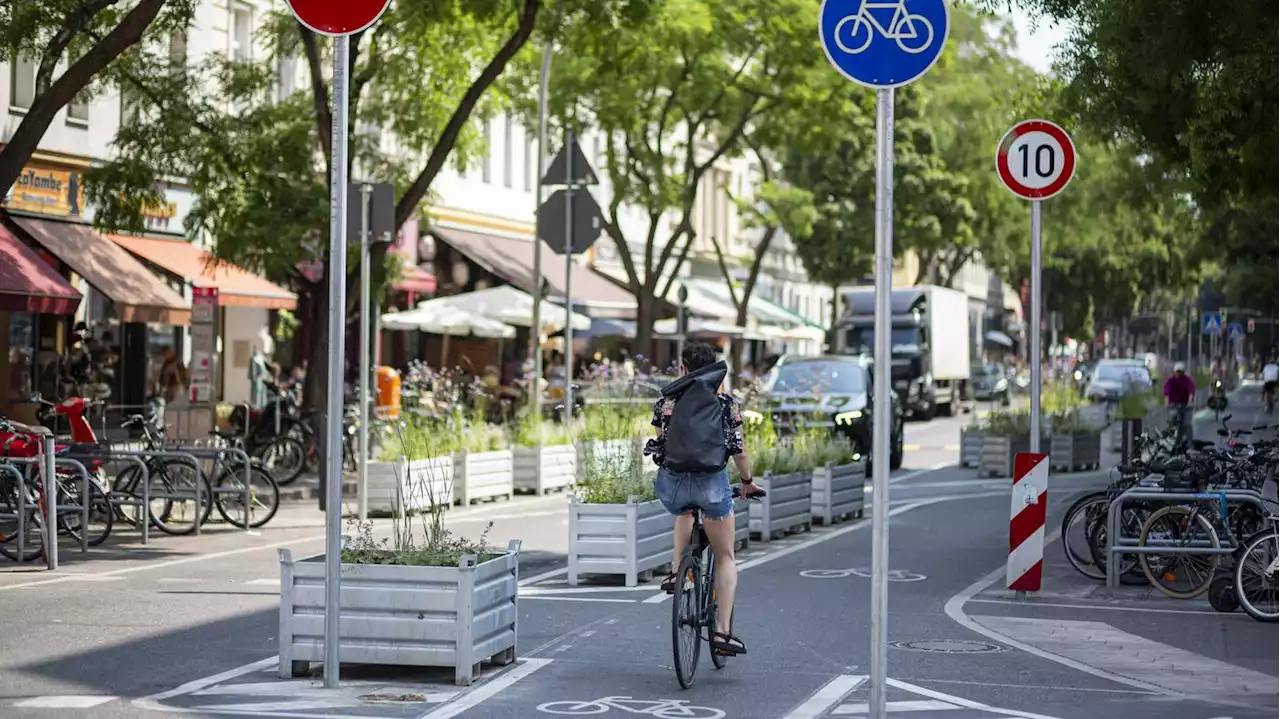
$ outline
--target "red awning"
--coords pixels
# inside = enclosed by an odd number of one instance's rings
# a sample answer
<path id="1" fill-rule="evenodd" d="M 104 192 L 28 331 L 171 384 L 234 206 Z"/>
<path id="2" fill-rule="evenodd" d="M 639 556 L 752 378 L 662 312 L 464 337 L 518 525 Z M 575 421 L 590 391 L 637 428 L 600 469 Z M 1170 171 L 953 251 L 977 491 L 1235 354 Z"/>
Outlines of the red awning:
<path id="1" fill-rule="evenodd" d="M 65 315 L 74 314 L 82 297 L 77 291 L 34 251 L 0 224 L 0 310 Z"/>
<path id="2" fill-rule="evenodd" d="M 402 292 L 413 292 L 419 294 L 434 294 L 437 286 L 435 276 L 429 272 L 413 265 L 407 265 L 403 269 L 399 278 L 393 282 L 393 289 Z"/>

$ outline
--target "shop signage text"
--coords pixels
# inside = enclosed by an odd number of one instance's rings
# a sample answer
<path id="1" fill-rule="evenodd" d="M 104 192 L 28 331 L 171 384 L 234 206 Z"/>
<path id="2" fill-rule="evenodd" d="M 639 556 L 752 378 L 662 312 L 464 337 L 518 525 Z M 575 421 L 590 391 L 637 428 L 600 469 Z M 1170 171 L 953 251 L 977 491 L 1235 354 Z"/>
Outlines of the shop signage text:
<path id="1" fill-rule="evenodd" d="M 8 209 L 62 217 L 80 217 L 83 213 L 84 202 L 82 177 L 78 171 L 59 169 L 38 165 L 27 165 L 5 196 L 4 203 Z"/>

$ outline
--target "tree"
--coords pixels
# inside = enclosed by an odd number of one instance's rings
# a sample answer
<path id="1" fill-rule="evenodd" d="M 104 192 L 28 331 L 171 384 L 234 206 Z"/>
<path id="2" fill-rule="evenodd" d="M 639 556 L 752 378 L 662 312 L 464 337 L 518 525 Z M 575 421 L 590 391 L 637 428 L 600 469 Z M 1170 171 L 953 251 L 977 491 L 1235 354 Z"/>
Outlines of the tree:
<path id="1" fill-rule="evenodd" d="M 10 188 L 18 178 L 57 113 L 77 98 L 86 99 L 100 88 L 95 86 L 103 70 L 129 49 L 136 46 L 147 36 L 156 37 L 185 28 L 194 13 L 197 0 L 138 0 L 134 3 L 111 0 L 41 0 L 29 2 L 0 2 L 0 57 L 12 64 L 24 58 L 35 65 L 33 98 L 13 134 L 0 150 L 0 188 Z M 59 74 L 58 67 L 68 61 L 66 68 Z"/>
<path id="2" fill-rule="evenodd" d="M 1071 25 L 1072 34 L 1059 50 L 1056 69 L 1064 81 L 1064 104 L 1101 137 L 1116 137 L 1130 142 L 1135 152 L 1159 162 L 1174 176 L 1185 180 L 1200 219 L 1198 258 L 1221 263 L 1231 302 L 1275 313 L 1277 297 L 1277 243 L 1258 239 L 1275 237 L 1280 233 L 1277 166 L 1274 160 L 1280 124 L 1280 61 L 1274 34 L 1259 29 L 1277 26 L 1277 4 L 1270 0 L 1207 3 L 1199 0 L 1020 0 L 1020 6 Z M 986 0 L 988 6 L 1009 7 L 1009 0 Z"/>
<path id="3" fill-rule="evenodd" d="M 810 99 L 811 79 L 831 72 L 814 48 L 812 23 L 818 12 L 817 0 L 748 0 L 731 4 L 701 0 L 661 0 L 649 21 L 629 27 L 615 26 L 607 31 L 581 26 L 565 33 L 552 78 L 551 115 L 558 124 L 599 129 L 607 138 L 605 169 L 612 195 L 605 209 L 604 233 L 618 248 L 628 288 L 637 300 L 637 345 L 649 347 L 658 302 L 669 294 L 677 272 L 689 255 L 696 234 L 692 220 L 695 203 L 707 173 L 727 158 L 740 153 L 752 126 L 777 108 Z M 629 236 L 622 214 L 627 206 L 637 208 L 646 220 L 640 237 Z M 814 105 L 812 122 L 829 109 Z"/>
<path id="4" fill-rule="evenodd" d="M 215 255 L 293 285 L 300 293 L 299 319 L 309 330 L 304 355 L 310 358 L 306 396 L 311 407 L 323 405 L 326 369 L 328 287 L 327 268 L 313 281 L 299 272 L 299 264 L 328 254 L 328 190 L 331 137 L 328 45 L 286 13 L 275 13 L 265 31 L 270 53 L 264 60 L 248 62 L 217 56 L 168 76 L 129 74 L 130 89 L 145 101 L 136 122 L 122 128 L 116 139 L 119 160 L 86 175 L 87 189 L 100 208 L 99 223 L 125 228 L 141 226 L 140 209 L 154 196 L 159 179 L 176 175 L 186 179 L 198 196 L 187 230 L 213 238 Z M 399 195 L 394 216 L 398 227 L 414 217 L 451 152 L 466 160 L 485 148 L 472 118 L 486 118 L 504 102 L 489 91 L 509 63 L 529 41 L 547 9 L 544 0 L 453 0 L 439 3 L 395 2 L 374 27 L 350 38 L 350 165 L 353 177 L 395 182 Z M 645 0 L 598 3 L 585 0 L 560 0 L 552 6 L 561 24 L 619 24 L 616 14 L 643 8 Z M 281 91 L 278 69 L 301 59 L 307 69 L 307 90 L 290 94 Z M 375 244 L 373 267 L 381 268 L 387 247 Z M 352 311 L 358 274 L 347 277 Z M 396 152 L 383 139 L 384 131 L 395 136 Z"/>

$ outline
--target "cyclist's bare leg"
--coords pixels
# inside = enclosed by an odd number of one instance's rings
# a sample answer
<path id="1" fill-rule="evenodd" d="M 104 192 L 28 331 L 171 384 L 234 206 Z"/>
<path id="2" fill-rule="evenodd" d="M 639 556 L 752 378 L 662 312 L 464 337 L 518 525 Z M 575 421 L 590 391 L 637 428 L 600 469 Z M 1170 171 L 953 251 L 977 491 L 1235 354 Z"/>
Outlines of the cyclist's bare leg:
<path id="1" fill-rule="evenodd" d="M 728 518 L 716 520 L 704 519 L 704 528 L 710 542 L 715 559 L 715 568 L 714 587 L 717 606 L 716 631 L 727 634 L 731 633 L 730 621 L 734 604 L 738 575 L 734 555 L 734 518 L 731 514 Z"/>
<path id="2" fill-rule="evenodd" d="M 692 533 L 693 521 L 693 514 L 687 511 L 686 513 L 679 515 L 675 518 L 674 541 L 674 549 L 673 562 L 671 566 L 671 571 L 673 574 L 678 571 L 680 562 L 685 548 L 687 546 Z"/>

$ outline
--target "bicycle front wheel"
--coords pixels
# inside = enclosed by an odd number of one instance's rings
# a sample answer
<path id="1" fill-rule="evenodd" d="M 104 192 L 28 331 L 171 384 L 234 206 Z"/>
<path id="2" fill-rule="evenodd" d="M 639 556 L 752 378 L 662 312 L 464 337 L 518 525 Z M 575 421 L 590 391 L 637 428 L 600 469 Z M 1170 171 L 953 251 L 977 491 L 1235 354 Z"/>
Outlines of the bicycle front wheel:
<path id="1" fill-rule="evenodd" d="M 675 671 L 681 687 L 687 689 L 692 685 L 701 649 L 701 571 L 691 553 L 687 549 L 675 578 L 672 607 L 673 655 Z"/>
<path id="2" fill-rule="evenodd" d="M 1255 537 L 1248 542 L 1236 565 L 1234 582 L 1236 594 L 1240 605 L 1250 616 L 1259 621 L 1275 623 L 1280 615 L 1280 604 L 1278 600 L 1278 573 L 1276 563 L 1279 549 L 1277 534 L 1273 531 Z"/>
<path id="3" fill-rule="evenodd" d="M 305 469 L 306 461 L 306 448 L 299 440 L 287 435 L 273 438 L 258 447 L 254 454 L 270 470 L 278 485 L 286 486 L 297 480 Z"/>
<path id="4" fill-rule="evenodd" d="M 1110 501 L 1107 493 L 1100 492 L 1087 495 L 1076 501 L 1064 516 L 1060 536 L 1064 551 L 1071 566 L 1084 576 L 1097 580 L 1103 580 L 1106 576 L 1105 569 L 1095 562 L 1089 544 L 1091 534 L 1096 522 L 1105 520 Z"/>
<path id="5" fill-rule="evenodd" d="M 1167 555 L 1142 553 L 1138 559 L 1144 573 L 1152 585 L 1167 596 L 1177 599 L 1190 599 L 1198 597 L 1209 589 L 1219 560 L 1218 555 L 1173 554 Z M 1146 547 L 1151 540 L 1169 541 L 1173 547 L 1185 547 L 1202 546 L 1216 550 L 1220 545 L 1217 533 L 1208 519 L 1187 506 L 1166 506 L 1153 513 L 1144 524 L 1139 537 L 1139 545 Z"/>
<path id="6" fill-rule="evenodd" d="M 87 501 L 89 505 L 86 544 L 90 546 L 98 546 L 105 542 L 112 532 L 115 516 L 115 511 L 106 494 L 97 480 L 91 478 L 89 485 L 90 495 L 87 500 L 84 496 L 84 485 L 82 480 L 75 476 L 59 476 L 59 496 L 65 499 L 65 504 L 82 505 Z M 75 540 L 80 541 L 85 513 L 78 509 L 58 512 L 58 521 L 59 529 L 64 531 Z M 60 498 L 60 504 L 64 503 Z"/>

